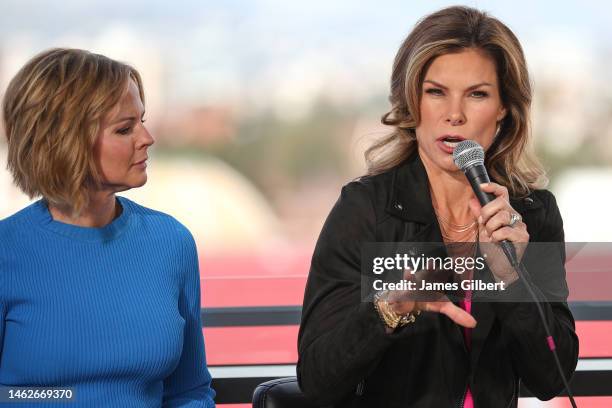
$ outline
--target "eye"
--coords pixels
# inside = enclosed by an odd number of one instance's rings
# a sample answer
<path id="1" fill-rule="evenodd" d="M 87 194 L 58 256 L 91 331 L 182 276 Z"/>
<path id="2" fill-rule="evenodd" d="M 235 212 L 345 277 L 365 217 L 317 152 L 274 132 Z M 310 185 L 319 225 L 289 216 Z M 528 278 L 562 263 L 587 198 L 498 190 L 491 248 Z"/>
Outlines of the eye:
<path id="1" fill-rule="evenodd" d="M 442 90 L 438 88 L 430 88 L 425 91 L 425 92 L 432 95 L 437 96 L 439 96 L 443 94 Z"/>
<path id="2" fill-rule="evenodd" d="M 126 135 L 130 133 L 132 129 L 131 127 L 127 127 L 125 128 L 121 128 L 115 132 L 121 135 Z"/>
<path id="3" fill-rule="evenodd" d="M 484 91 L 473 91 L 471 95 L 475 96 L 477 98 L 483 98 L 488 96 L 488 93 Z"/>

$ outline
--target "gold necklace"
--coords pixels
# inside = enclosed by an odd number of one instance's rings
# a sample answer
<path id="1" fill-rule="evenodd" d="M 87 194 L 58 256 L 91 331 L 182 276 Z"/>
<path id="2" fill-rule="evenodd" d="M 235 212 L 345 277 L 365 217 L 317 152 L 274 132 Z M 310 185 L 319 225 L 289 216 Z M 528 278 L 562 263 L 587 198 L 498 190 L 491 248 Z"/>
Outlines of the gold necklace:
<path id="1" fill-rule="evenodd" d="M 461 233 L 469 230 L 476 224 L 477 220 L 474 219 L 471 223 L 463 224 L 456 224 L 452 222 L 448 218 L 444 217 L 439 213 L 437 203 L 434 196 L 432 194 L 432 205 L 435 214 L 439 221 L 443 224 L 450 230 L 454 232 Z"/>
<path id="2" fill-rule="evenodd" d="M 461 225 L 457 224 L 454 224 L 440 215 L 437 211 L 436 215 L 439 221 L 441 221 L 441 225 L 445 225 L 449 230 L 459 233 L 467 231 L 472 229 L 476 223 L 476 219 L 470 223 Z"/>
<path id="3" fill-rule="evenodd" d="M 441 234 L 445 241 L 456 242 L 471 242 L 473 238 L 477 235 L 479 229 L 475 228 L 468 230 L 467 234 L 460 235 L 454 234 L 448 231 L 440 224 L 440 230 Z"/>

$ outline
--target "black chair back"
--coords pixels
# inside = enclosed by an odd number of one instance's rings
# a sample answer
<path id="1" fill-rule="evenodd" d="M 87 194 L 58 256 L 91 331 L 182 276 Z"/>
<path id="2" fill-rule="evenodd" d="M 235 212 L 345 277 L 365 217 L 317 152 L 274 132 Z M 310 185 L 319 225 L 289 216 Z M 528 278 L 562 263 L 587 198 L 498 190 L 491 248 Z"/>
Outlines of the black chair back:
<path id="1" fill-rule="evenodd" d="M 307 399 L 300 390 L 296 377 L 286 377 L 265 382 L 257 386 L 254 392 L 253 399 L 253 408 L 321 408 Z"/>

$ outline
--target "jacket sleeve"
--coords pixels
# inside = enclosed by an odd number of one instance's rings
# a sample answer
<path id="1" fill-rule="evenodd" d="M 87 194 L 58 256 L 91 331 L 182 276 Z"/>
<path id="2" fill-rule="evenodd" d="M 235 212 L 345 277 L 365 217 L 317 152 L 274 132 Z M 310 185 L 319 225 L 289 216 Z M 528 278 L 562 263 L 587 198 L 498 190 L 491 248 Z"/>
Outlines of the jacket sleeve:
<path id="1" fill-rule="evenodd" d="M 298 352 L 297 375 L 300 387 L 306 395 L 321 405 L 332 404 L 354 393 L 359 382 L 374 368 L 388 346 L 411 326 L 406 326 L 389 335 L 386 334 L 384 326 L 371 302 L 361 302 L 361 243 L 375 241 L 376 218 L 371 198 L 364 185 L 353 181 L 344 187 L 340 197 L 328 217 L 319 236 L 312 259 L 305 293 L 302 317 L 298 340 Z"/>
<path id="2" fill-rule="evenodd" d="M 545 196 L 547 212 L 544 222 L 536 238 L 537 252 L 527 250 L 525 257 L 538 257 L 532 262 L 525 262 L 529 271 L 529 280 L 542 308 L 555 345 L 560 362 L 568 383 L 577 365 L 579 343 L 572 314 L 567 305 L 568 289 L 565 277 L 565 256 L 563 222 L 554 197 L 550 192 L 542 192 Z M 540 400 L 548 400 L 558 395 L 564 388 L 539 315 L 536 304 L 532 300 L 520 302 L 504 302 L 503 296 L 509 299 L 532 299 L 520 278 L 507 287 L 505 293 L 501 294 L 502 302 L 491 303 L 502 324 L 503 335 L 507 340 L 514 366 L 526 387 Z M 538 266 L 533 270 L 529 268 L 529 264 Z"/>
<path id="3" fill-rule="evenodd" d="M 211 387 L 211 376 L 207 368 L 201 320 L 200 286 L 199 267 L 196 247 L 191 234 L 187 231 L 185 280 L 179 296 L 179 312 L 185 321 L 182 353 L 176 369 L 164 380 L 163 407 L 168 408 L 172 407 L 191 408 L 214 408 L 215 391 Z"/>

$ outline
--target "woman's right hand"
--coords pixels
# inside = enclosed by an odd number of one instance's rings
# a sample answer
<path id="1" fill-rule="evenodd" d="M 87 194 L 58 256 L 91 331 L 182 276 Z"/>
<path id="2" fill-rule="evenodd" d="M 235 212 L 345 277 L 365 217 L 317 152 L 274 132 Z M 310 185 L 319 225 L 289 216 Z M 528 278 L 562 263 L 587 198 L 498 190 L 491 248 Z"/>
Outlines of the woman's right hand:
<path id="1" fill-rule="evenodd" d="M 389 305 L 397 314 L 402 315 L 417 311 L 442 313 L 459 325 L 469 328 L 474 328 L 477 323 L 473 316 L 451 302 L 445 294 L 435 291 L 426 291 L 418 289 L 416 290 L 397 290 L 388 292 L 387 301 Z M 427 271 L 417 271 L 415 274 L 407 269 L 404 273 L 404 279 L 410 281 L 416 282 L 416 287 L 420 288 L 425 276 L 432 274 Z"/>

